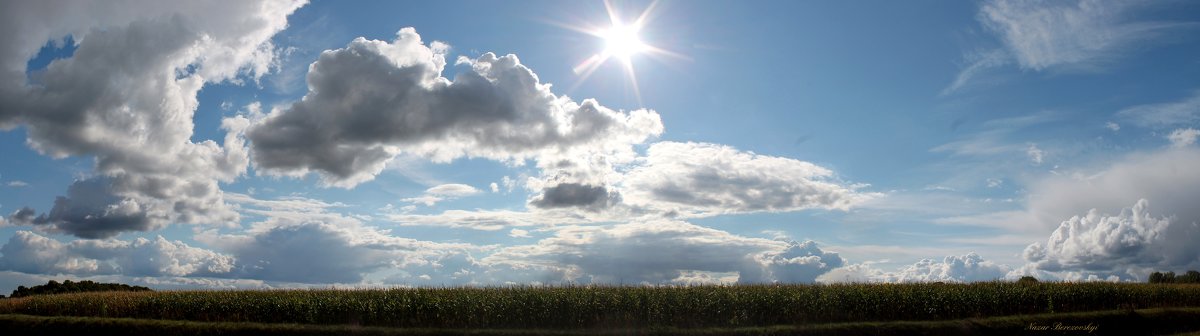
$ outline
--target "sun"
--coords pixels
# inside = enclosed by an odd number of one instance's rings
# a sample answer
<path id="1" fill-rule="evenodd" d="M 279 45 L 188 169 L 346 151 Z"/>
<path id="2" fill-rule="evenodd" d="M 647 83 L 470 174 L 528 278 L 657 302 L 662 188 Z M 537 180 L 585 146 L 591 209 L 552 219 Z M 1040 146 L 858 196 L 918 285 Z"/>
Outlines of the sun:
<path id="1" fill-rule="evenodd" d="M 621 64 L 639 104 L 641 104 L 641 97 L 634 68 L 634 56 L 643 54 L 652 58 L 659 56 L 665 56 L 676 59 L 689 60 L 686 56 L 657 47 L 643 41 L 642 37 L 643 30 L 647 25 L 658 2 L 653 2 L 631 21 L 625 21 L 611 2 L 606 0 L 604 3 L 609 23 L 606 27 L 595 27 L 579 26 L 571 24 L 554 23 L 558 26 L 583 33 L 601 39 L 604 43 L 603 49 L 584 60 L 573 68 L 573 72 L 579 76 L 579 80 L 575 83 L 575 87 L 583 82 L 595 71 L 610 59 L 617 59 Z"/>
<path id="2" fill-rule="evenodd" d="M 614 26 L 604 31 L 600 34 L 606 42 L 606 47 L 604 54 L 618 58 L 625 62 L 629 62 L 631 57 L 636 54 L 644 52 L 648 50 L 648 45 L 642 42 L 638 34 L 641 28 L 634 25 L 629 25 L 615 24 Z"/>

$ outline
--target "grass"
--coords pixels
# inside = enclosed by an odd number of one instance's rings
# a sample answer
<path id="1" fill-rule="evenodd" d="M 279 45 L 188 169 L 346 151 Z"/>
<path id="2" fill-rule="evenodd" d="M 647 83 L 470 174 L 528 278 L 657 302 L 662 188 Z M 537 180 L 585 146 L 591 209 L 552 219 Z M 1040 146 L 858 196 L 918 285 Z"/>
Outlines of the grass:
<path id="1" fill-rule="evenodd" d="M 538 287 L 329 290 L 113 292 L 64 294 L 0 300 L 0 313 L 7 319 L 26 319 L 21 324 L 85 325 L 92 328 L 109 324 L 157 330 L 229 328 L 240 330 L 295 328 L 295 333 L 391 333 L 398 329 L 410 333 L 460 332 L 569 334 L 581 330 L 630 330 L 669 334 L 675 330 L 693 334 L 711 331 L 720 334 L 822 333 L 821 328 L 832 328 L 838 333 L 877 330 L 973 330 L 980 321 L 989 321 L 987 329 L 1010 323 L 1006 330 L 1022 326 L 1023 316 L 1053 316 L 1061 322 L 1072 313 L 1094 314 L 1098 311 L 1110 312 L 1085 318 L 1111 320 L 1132 314 L 1170 320 L 1178 311 L 1190 317 L 1165 326 L 1173 332 L 1196 331 L 1200 318 L 1200 285 L 1084 283 L 1048 283 L 1026 284 L 992 282 L 965 284 L 868 284 L 660 287 Z"/>

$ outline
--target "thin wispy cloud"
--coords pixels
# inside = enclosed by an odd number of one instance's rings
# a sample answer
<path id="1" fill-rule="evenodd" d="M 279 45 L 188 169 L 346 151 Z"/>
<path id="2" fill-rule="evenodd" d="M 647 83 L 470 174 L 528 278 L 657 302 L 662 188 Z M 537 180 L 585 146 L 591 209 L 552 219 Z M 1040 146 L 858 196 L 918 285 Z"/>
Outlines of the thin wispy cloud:
<path id="1" fill-rule="evenodd" d="M 1177 101 L 1139 105 L 1125 108 L 1118 111 L 1116 115 L 1138 126 L 1156 128 L 1193 124 L 1200 122 L 1200 91 L 1195 91 L 1189 96 Z"/>
<path id="2" fill-rule="evenodd" d="M 1167 37 L 1194 25 L 1186 22 L 1157 21 L 1139 18 L 1139 10 L 1164 4 L 1134 0 L 1083 0 L 1061 1 L 1021 0 L 993 0 L 982 3 L 976 17 L 980 25 L 997 38 L 1000 47 L 981 52 L 970 52 L 965 55 L 965 65 L 953 81 L 941 93 L 945 95 L 959 91 L 988 72 L 1009 65 L 1015 65 L 1022 70 L 1039 72 L 1057 70 L 1094 72 L 1103 70 L 1143 48 L 1159 45 Z"/>

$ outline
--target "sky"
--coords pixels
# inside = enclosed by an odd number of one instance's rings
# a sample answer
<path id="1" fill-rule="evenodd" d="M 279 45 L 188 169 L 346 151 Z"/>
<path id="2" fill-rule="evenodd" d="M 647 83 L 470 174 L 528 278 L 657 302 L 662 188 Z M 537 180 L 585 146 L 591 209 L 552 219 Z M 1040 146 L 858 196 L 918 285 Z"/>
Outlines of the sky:
<path id="1" fill-rule="evenodd" d="M 1013 280 L 1022 276 L 1064 281 L 1145 281 L 1150 272 L 1200 269 L 1200 115 L 1200 3 L 1180 1 L 960 1 L 947 2 L 687 1 L 212 1 L 174 2 L 125 0 L 108 2 L 0 1 L 0 293 L 50 280 L 79 279 L 137 284 L 160 289 L 207 288 L 384 287 L 597 284 L 655 285 Z"/>

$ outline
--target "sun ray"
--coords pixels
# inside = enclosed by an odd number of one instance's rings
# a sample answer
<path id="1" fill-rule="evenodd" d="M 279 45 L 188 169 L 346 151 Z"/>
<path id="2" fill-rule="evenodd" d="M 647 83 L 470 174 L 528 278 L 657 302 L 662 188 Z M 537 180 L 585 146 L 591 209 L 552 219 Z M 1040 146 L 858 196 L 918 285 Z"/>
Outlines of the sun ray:
<path id="1" fill-rule="evenodd" d="M 639 16 L 635 21 L 634 25 L 641 27 L 646 21 L 649 16 L 653 11 L 657 5 L 659 1 L 653 1 Z"/>
<path id="2" fill-rule="evenodd" d="M 595 54 L 573 68 L 574 73 L 581 77 L 567 90 L 570 92 L 575 90 L 580 85 L 590 77 L 592 73 L 604 63 L 608 58 L 607 56 L 599 54 Z"/>
<path id="3" fill-rule="evenodd" d="M 635 72 L 633 66 L 631 62 L 624 62 L 624 66 L 627 75 L 633 88 L 633 92 L 635 96 L 638 106 L 643 106 L 643 103 Z"/>

